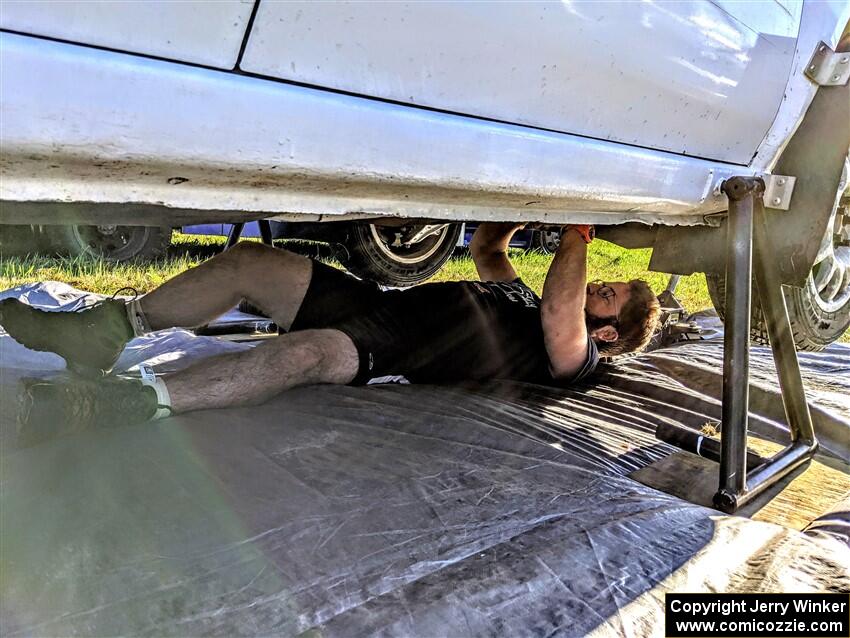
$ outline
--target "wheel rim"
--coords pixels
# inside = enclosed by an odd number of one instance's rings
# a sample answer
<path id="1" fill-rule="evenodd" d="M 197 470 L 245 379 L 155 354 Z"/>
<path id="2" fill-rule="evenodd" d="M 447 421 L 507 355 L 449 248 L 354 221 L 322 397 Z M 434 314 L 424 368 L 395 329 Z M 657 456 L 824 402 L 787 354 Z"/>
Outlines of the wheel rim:
<path id="1" fill-rule="evenodd" d="M 550 253 L 554 253 L 557 251 L 560 241 L 560 233 L 555 231 L 540 231 L 540 245 L 543 250 Z"/>
<path id="2" fill-rule="evenodd" d="M 421 241 L 413 242 L 409 240 L 422 230 L 429 231 L 428 225 L 415 225 L 398 227 L 380 226 L 371 223 L 369 227 L 370 233 L 378 250 L 393 262 L 414 265 L 425 261 L 439 251 L 450 228 L 449 224 L 434 225 L 433 232 L 425 236 Z"/>
<path id="3" fill-rule="evenodd" d="M 74 226 L 72 232 L 75 240 L 85 253 L 111 260 L 129 259 L 137 255 L 144 246 L 148 239 L 151 231 L 149 227 L 137 226 L 100 225 L 98 226 Z"/>
<path id="4" fill-rule="evenodd" d="M 832 237 L 828 247 L 820 253 L 818 259 L 808 277 L 807 282 L 812 298 L 825 313 L 833 313 L 838 311 L 850 301 L 850 218 L 845 205 L 844 209 L 839 208 L 834 219 L 829 231 Z"/>
<path id="5" fill-rule="evenodd" d="M 811 298 L 823 312 L 834 313 L 840 310 L 850 302 L 850 182 L 850 153 L 848 153 L 839 185 L 835 206 L 825 235 L 806 283 Z"/>

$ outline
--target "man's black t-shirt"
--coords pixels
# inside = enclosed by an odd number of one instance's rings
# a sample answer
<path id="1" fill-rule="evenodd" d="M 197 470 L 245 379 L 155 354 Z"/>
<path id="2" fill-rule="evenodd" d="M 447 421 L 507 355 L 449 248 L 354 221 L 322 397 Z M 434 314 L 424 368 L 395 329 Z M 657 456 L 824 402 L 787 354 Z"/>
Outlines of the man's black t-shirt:
<path id="1" fill-rule="evenodd" d="M 559 383 L 552 378 L 549 359 L 545 347 L 540 312 L 540 298 L 518 278 L 513 282 L 450 282 L 426 284 L 398 292 L 404 316 L 417 318 L 414 330 L 406 331 L 410 343 L 420 343 L 424 348 L 416 348 L 420 358 L 409 361 L 407 379 L 422 382 L 441 382 L 467 379 L 504 378 L 547 384 Z M 588 358 L 584 367 L 571 381 L 576 381 L 590 374 L 600 359 L 595 344 L 588 338 Z"/>
<path id="2" fill-rule="evenodd" d="M 355 384 L 404 379 L 416 383 L 445 383 L 496 378 L 520 380 L 550 385 L 562 385 L 582 379 L 595 370 L 599 357 L 595 344 L 589 337 L 586 363 L 572 380 L 555 380 L 551 376 L 540 316 L 540 298 L 519 279 L 512 282 L 449 282 L 429 283 L 402 290 L 380 290 L 374 283 L 358 280 L 321 264 L 316 264 L 305 300 L 292 326 L 293 330 L 330 327 L 341 330 L 354 340 L 361 361 Z"/>

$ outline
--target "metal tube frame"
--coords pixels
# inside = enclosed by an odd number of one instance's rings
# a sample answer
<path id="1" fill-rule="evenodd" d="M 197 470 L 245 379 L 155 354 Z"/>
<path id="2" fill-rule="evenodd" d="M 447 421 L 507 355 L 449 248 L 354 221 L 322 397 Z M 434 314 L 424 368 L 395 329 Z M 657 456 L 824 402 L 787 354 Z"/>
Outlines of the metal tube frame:
<path id="1" fill-rule="evenodd" d="M 245 222 L 239 222 L 233 224 L 229 233 L 223 250 L 227 250 L 238 242 L 244 229 Z M 273 246 L 273 239 L 269 220 L 262 219 L 257 221 L 259 229 L 262 243 L 269 246 Z"/>
<path id="2" fill-rule="evenodd" d="M 656 435 L 659 439 L 712 461 L 719 463 L 721 459 L 721 442 L 696 430 L 671 423 L 660 423 L 657 428 Z M 747 462 L 746 466 L 751 472 L 768 460 L 751 451 L 747 451 Z"/>
<path id="3" fill-rule="evenodd" d="M 268 246 L 273 246 L 272 233 L 269 220 L 263 219 L 257 221 L 259 229 L 262 243 Z"/>
<path id="4" fill-rule="evenodd" d="M 245 224 L 244 222 L 240 222 L 233 224 L 229 233 L 223 250 L 227 250 L 236 244 L 239 240 L 243 231 Z"/>
<path id="5" fill-rule="evenodd" d="M 755 186 L 742 178 L 733 178 L 723 183 L 723 189 L 729 200 L 729 212 L 727 234 L 723 385 L 722 390 L 722 428 L 719 490 L 713 501 L 722 510 L 729 500 L 726 495 L 732 495 L 732 503 L 736 495 L 746 492 L 746 443 L 748 426 L 749 376 L 749 350 L 751 311 L 753 205 Z"/>
<path id="6" fill-rule="evenodd" d="M 723 386 L 722 397 L 722 433 L 719 457 L 719 488 L 713 499 L 715 507 L 727 513 L 733 512 L 813 457 L 818 446 L 806 398 L 783 292 L 774 258 L 777 253 L 771 248 L 763 202 L 764 181 L 753 177 L 734 177 L 723 182 L 722 189 L 729 201 L 727 240 Z M 772 457 L 752 468 L 753 455 L 747 449 L 749 386 L 749 344 L 753 283 L 753 271 L 778 376 L 783 404 L 791 435 L 791 444 Z M 665 431 L 658 436 L 692 452 L 700 437 Z"/>

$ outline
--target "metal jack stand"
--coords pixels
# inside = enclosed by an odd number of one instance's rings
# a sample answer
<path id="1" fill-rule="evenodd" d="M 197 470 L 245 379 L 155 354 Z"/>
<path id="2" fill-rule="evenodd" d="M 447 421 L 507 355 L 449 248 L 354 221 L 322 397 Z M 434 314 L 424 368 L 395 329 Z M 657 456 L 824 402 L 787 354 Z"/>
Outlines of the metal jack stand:
<path id="1" fill-rule="evenodd" d="M 719 455 L 720 471 L 719 489 L 713 499 L 715 507 L 727 513 L 732 512 L 812 458 L 818 447 L 806 398 L 782 289 L 773 258 L 776 254 L 769 245 L 763 201 L 764 183 L 760 178 L 734 177 L 724 182 L 722 188 L 729 200 L 726 269 L 726 309 L 722 403 L 722 432 Z M 755 253 L 755 273 L 758 292 L 778 375 L 781 393 L 792 442 L 771 458 L 763 460 L 748 472 L 747 445 L 749 385 L 749 342 L 752 293 L 753 249 Z M 679 427 L 658 435 L 688 451 L 699 453 L 703 438 L 696 432 Z"/>
<path id="2" fill-rule="evenodd" d="M 229 233 L 223 250 L 230 248 L 238 242 L 244 229 L 245 222 L 234 223 Z M 273 245 L 271 229 L 269 221 L 264 219 L 257 222 L 260 232 L 262 243 L 269 246 Z"/>

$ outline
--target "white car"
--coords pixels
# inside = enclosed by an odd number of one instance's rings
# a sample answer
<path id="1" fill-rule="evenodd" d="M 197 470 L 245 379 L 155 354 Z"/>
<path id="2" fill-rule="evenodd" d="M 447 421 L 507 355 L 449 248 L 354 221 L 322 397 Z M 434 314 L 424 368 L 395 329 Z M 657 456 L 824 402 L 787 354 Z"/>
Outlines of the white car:
<path id="1" fill-rule="evenodd" d="M 816 1 L 575 2 L 287 2 L 253 1 L 55 2 L 2 0 L 0 15 L 0 106 L 3 224 L 88 224 L 109 235 L 124 225 L 169 227 L 192 223 L 270 218 L 292 221 L 380 222 L 368 228 L 388 228 L 390 217 L 409 230 L 388 235 L 408 249 L 426 223 L 440 241 L 457 241 L 447 224 L 472 220 L 594 223 L 602 236 L 627 246 L 655 246 L 651 267 L 666 272 L 706 271 L 718 306 L 722 306 L 724 212 L 728 204 L 718 185 L 732 175 L 761 175 L 768 181 L 771 231 L 783 282 L 797 287 L 788 297 L 798 346 L 818 349 L 839 337 L 850 323 L 850 219 L 838 202 L 850 140 L 850 107 L 846 37 L 850 6 L 845 0 Z"/>

